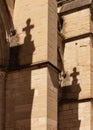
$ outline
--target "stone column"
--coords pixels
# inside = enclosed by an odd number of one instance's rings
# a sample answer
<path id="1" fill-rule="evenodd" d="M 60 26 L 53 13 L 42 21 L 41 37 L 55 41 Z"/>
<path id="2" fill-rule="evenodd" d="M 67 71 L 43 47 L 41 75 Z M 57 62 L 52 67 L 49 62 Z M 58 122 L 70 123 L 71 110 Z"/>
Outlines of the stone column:
<path id="1" fill-rule="evenodd" d="M 42 1 L 34 0 L 26 0 L 19 1 L 21 0 L 16 0 L 15 2 L 14 17 L 14 22 L 15 28 L 19 37 L 19 40 L 17 44 L 19 46 L 18 61 L 19 66 L 24 66 L 26 67 L 28 72 L 31 72 L 28 79 L 30 80 L 30 88 L 34 90 L 33 99 L 30 99 L 32 103 L 30 119 L 30 125 L 28 128 L 26 122 L 29 120 L 25 117 L 22 118 L 18 116 L 15 120 L 16 124 L 16 128 L 22 129 L 21 126 L 24 125 L 24 130 L 39 130 L 37 129 L 44 130 L 57 130 L 57 97 L 58 77 L 57 60 L 57 5 L 56 0 L 40 0 Z M 20 106 L 15 107 L 20 109 L 14 110 L 17 112 L 21 110 Z M 21 74 L 22 69 L 19 73 Z"/>

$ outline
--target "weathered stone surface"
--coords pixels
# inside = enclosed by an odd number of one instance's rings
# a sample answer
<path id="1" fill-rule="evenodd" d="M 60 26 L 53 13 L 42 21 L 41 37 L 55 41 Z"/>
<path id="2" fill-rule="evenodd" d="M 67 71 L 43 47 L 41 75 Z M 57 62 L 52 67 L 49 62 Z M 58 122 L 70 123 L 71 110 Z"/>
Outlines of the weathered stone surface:
<path id="1" fill-rule="evenodd" d="M 53 130 L 53 129 L 57 130 L 57 100 L 58 92 L 57 94 L 58 80 L 58 74 L 55 70 L 52 65 L 40 68 L 40 64 L 38 63 L 45 63 L 43 62 L 48 61 L 51 63 L 55 66 L 57 66 L 57 12 L 57 5 L 56 1 L 52 0 L 45 0 L 39 1 L 35 0 L 29 1 L 30 0 L 25 1 L 25 0 L 21 1 L 17 0 L 15 1 L 14 18 L 14 23 L 17 33 L 19 37 L 19 41 L 13 47 L 13 43 L 11 44 L 10 55 L 10 68 L 22 65 L 29 65 L 33 64 L 37 64 L 36 68 L 31 70 L 31 69 L 26 66 L 28 68 L 23 70 L 17 71 L 13 71 L 8 74 L 7 84 L 6 95 L 6 130 L 12 129 L 25 130 L 45 130 L 49 129 Z"/>
<path id="2" fill-rule="evenodd" d="M 47 119 L 46 121 L 47 117 L 46 118 L 47 110 L 47 101 L 46 103 L 47 97 L 47 68 L 42 68 L 44 69 L 34 70 L 32 71 L 28 69 L 28 70 L 21 71 L 12 73 L 11 72 L 8 76 L 6 94 L 6 130 L 9 128 L 17 129 L 21 129 L 23 128 L 26 130 L 42 128 L 42 126 L 45 130 L 47 124 L 46 123 Z M 43 79 L 43 83 L 42 81 Z"/>
<path id="3" fill-rule="evenodd" d="M 90 22 L 91 16 L 90 9 L 88 8 L 83 10 L 82 10 L 66 15 L 65 15 L 62 17 L 64 22 L 63 21 L 63 25 L 62 32 L 65 38 L 66 39 L 82 35 L 86 34 L 91 32 L 90 25 L 91 27 L 91 20 Z M 83 22 L 80 22 L 81 21 Z"/>
<path id="4" fill-rule="evenodd" d="M 52 69 L 48 69 L 47 67 L 45 68 L 44 68 L 33 70 L 31 71 L 30 69 L 22 71 L 10 73 L 8 76 L 6 92 L 6 130 L 10 129 L 8 128 L 14 128 L 16 129 L 21 128 L 19 129 L 25 128 L 25 130 L 38 130 L 38 128 L 41 129 L 46 130 L 47 127 L 57 130 L 57 93 L 58 79 L 56 71 L 55 73 Z"/>
<path id="5" fill-rule="evenodd" d="M 81 1 L 77 0 L 66 4 L 64 4 L 61 10 L 62 16 L 64 22 L 63 23 L 62 34 L 66 40 L 63 39 L 64 50 L 63 57 L 64 65 L 64 69 L 66 74 L 66 78 L 63 77 L 63 74 L 60 79 L 61 83 L 61 89 L 59 89 L 60 93 L 59 98 L 59 125 L 58 129 L 60 130 L 64 129 L 65 130 L 83 130 L 87 129 L 91 130 L 92 128 L 92 121 L 93 105 L 92 101 L 93 95 L 93 75 L 92 71 L 93 67 L 92 63 L 93 55 L 93 49 L 92 51 L 93 45 L 92 46 L 93 38 L 92 34 L 93 30 L 93 5 L 92 1 Z M 59 38 L 58 42 L 62 42 Z"/>
<path id="6" fill-rule="evenodd" d="M 77 0 L 73 0 L 73 1 L 63 5 L 60 11 L 60 13 L 62 13 L 75 9 L 82 7 L 81 8 L 85 6 L 90 5 L 92 2 L 92 0 L 83 0 L 85 1 Z"/>
<path id="7" fill-rule="evenodd" d="M 18 0 L 16 0 L 15 4 L 14 17 L 14 24 L 17 31 L 18 35 L 20 38 L 18 43 L 16 44 L 19 45 L 20 45 L 19 58 L 19 64 L 21 65 L 28 64 L 45 61 L 49 61 L 56 66 L 57 66 L 57 61 L 54 59 L 57 59 L 57 12 L 57 5 L 56 0 L 52 1 L 54 0 L 48 1 L 50 0 L 42 0 L 41 2 L 36 0 L 29 1 L 29 0 L 22 2 Z M 19 18 L 18 16 L 19 14 Z"/>
<path id="8" fill-rule="evenodd" d="M 64 63 L 65 71 L 67 75 L 66 78 L 63 78 L 62 81 L 63 92 L 62 97 L 65 98 L 71 99 L 72 98 L 80 99 L 87 98 L 91 98 L 92 94 L 91 96 L 91 88 L 92 90 L 91 81 L 91 70 L 90 72 L 91 66 L 91 52 L 90 54 L 91 46 L 91 38 L 89 37 L 85 38 L 82 39 L 78 40 L 77 40 L 70 42 L 69 42 L 65 44 L 64 55 Z"/>
<path id="9" fill-rule="evenodd" d="M 0 7 L 0 59 L 5 61 L 4 56 L 10 64 L 5 64 L 4 73 L 2 70 L 0 73 L 0 130 L 93 130 L 93 100 L 92 102 L 93 94 L 93 44 L 92 46 L 93 38 L 92 34 L 93 30 L 93 17 L 92 19 L 93 11 L 89 7 L 92 1 L 90 0 L 82 0 L 84 1 L 77 0 L 64 4 L 62 10 L 64 14 L 62 17 L 63 18 L 62 29 L 62 35 L 61 33 L 61 29 L 57 36 L 57 5 L 56 0 L 40 0 L 42 1 L 34 0 L 21 0 L 23 1 L 16 0 L 14 9 L 13 4 L 11 0 L 7 0 L 8 8 L 4 5 L 4 1 L 1 1 Z M 9 35 L 11 25 L 16 28 L 17 33 L 10 38 L 11 44 L 10 53 L 10 57 L 5 54 L 7 54 L 4 47 L 6 47 L 6 31 Z M 60 85 L 58 79 L 58 68 L 63 72 L 60 75 Z M 14 16 L 10 12 L 14 10 Z M 72 10 L 74 12 L 68 12 Z M 57 92 L 59 87 L 59 93 Z"/>
<path id="10" fill-rule="evenodd" d="M 72 103 L 64 104 L 59 106 L 59 126 L 58 130 L 63 130 L 61 129 L 68 130 L 66 129 L 75 130 L 86 130 L 84 129 L 88 130 L 91 130 L 92 126 L 91 128 L 92 125 L 91 122 L 92 118 L 91 113 L 92 109 L 93 105 L 92 107 L 92 102 L 85 102 L 83 103 Z"/>

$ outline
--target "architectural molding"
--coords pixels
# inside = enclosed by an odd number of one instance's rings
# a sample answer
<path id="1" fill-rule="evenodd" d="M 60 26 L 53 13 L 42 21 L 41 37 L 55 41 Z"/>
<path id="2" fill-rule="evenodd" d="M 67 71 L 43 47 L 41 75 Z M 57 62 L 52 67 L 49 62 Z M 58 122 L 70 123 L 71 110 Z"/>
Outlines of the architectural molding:
<path id="1" fill-rule="evenodd" d="M 61 15 L 66 15 L 70 13 L 72 13 L 78 10 L 82 10 L 89 7 L 91 5 L 92 1 L 93 0 L 85 0 L 83 1 L 79 0 L 75 0 L 73 1 L 62 5 L 62 7 L 60 11 L 60 15 L 63 16 Z"/>

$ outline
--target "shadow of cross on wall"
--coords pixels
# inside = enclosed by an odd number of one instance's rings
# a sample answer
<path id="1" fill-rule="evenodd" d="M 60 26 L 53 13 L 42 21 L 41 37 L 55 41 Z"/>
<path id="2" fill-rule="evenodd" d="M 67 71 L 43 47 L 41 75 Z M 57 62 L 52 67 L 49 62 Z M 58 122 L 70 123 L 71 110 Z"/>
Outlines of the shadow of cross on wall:
<path id="1" fill-rule="evenodd" d="M 29 17 L 26 22 L 26 27 L 23 28 L 22 31 L 25 32 L 25 36 L 23 40 L 24 40 L 24 43 L 23 44 L 19 46 L 11 47 L 10 52 L 10 69 L 15 69 L 21 66 L 31 65 L 32 61 L 33 53 L 35 49 L 34 42 L 35 41 L 31 41 L 32 37 L 31 33 L 31 29 L 35 28 L 34 27 L 34 25 L 31 25 L 31 20 Z"/>
<path id="2" fill-rule="evenodd" d="M 79 71 L 78 73 L 76 68 L 77 67 L 73 68 L 73 73 L 70 74 L 70 76 L 71 76 L 73 80 L 72 81 L 72 86 L 75 85 L 77 85 L 78 81 L 77 76 L 79 75 Z"/>
<path id="3" fill-rule="evenodd" d="M 22 65 L 30 65 L 32 62 L 33 53 L 35 49 L 34 42 L 35 41 L 31 41 L 32 37 L 31 33 L 31 29 L 35 28 L 34 27 L 34 25 L 31 25 L 31 19 L 29 19 L 31 18 L 27 19 L 26 23 L 26 27 L 23 28 L 22 31 L 25 32 L 24 42 L 22 46 L 20 46 L 20 51 L 19 60 L 19 64 Z"/>
<path id="4" fill-rule="evenodd" d="M 12 65 L 12 69 L 16 69 L 16 67 L 20 67 L 20 71 L 15 71 L 15 73 L 12 73 L 11 78 L 13 77 L 13 79 L 11 81 L 12 87 L 10 84 L 7 89 L 9 92 L 9 96 L 5 99 L 7 99 L 7 103 L 6 107 L 8 115 L 7 119 L 7 123 L 5 124 L 9 124 L 7 126 L 12 128 L 7 129 L 8 130 L 27 130 L 31 130 L 31 119 L 33 104 L 34 93 L 34 89 L 32 87 L 32 71 L 29 69 L 21 69 L 22 67 L 22 65 L 29 65 L 32 63 L 32 59 L 34 50 L 35 50 L 34 43 L 35 42 L 31 41 L 32 36 L 31 33 L 31 29 L 34 28 L 34 25 L 31 25 L 31 19 L 27 19 L 26 23 L 26 27 L 22 28 L 22 31 L 25 32 L 24 41 L 24 43 L 22 45 L 10 48 L 12 49 L 12 53 L 10 53 L 11 59 L 13 61 L 11 65 Z M 10 101 L 10 105 L 8 105 L 9 103 Z M 11 109 L 12 111 L 12 112 L 10 111 Z M 8 118 L 8 117 L 9 117 L 9 121 Z M 29 66 L 25 66 L 27 67 Z M 14 75 L 16 76 L 13 76 Z"/>
<path id="5" fill-rule="evenodd" d="M 72 99 L 78 100 L 79 94 L 81 90 L 80 85 L 78 82 L 77 76 L 79 76 L 79 72 L 77 72 L 76 66 L 75 68 L 74 66 L 73 71 L 70 75 L 71 78 L 72 76 L 72 83 L 73 84 L 62 87 L 62 99 L 63 99 L 74 100 Z M 66 81 L 65 80 L 65 82 L 66 82 Z"/>
<path id="6" fill-rule="evenodd" d="M 72 83 L 71 88 L 72 94 L 72 98 L 74 98 L 78 100 L 79 95 L 80 91 L 81 91 L 80 86 L 78 82 L 77 76 L 79 76 L 79 71 L 78 73 L 76 67 L 73 68 L 73 73 L 70 74 L 70 75 L 72 78 Z"/>
<path id="7" fill-rule="evenodd" d="M 81 90 L 80 83 L 79 85 L 78 80 L 77 75 L 78 77 L 80 73 L 76 71 L 78 70 L 77 69 L 75 66 L 73 69 L 73 72 L 68 76 L 72 77 L 72 84 L 67 86 L 62 87 L 62 97 L 60 101 L 60 103 L 59 110 L 60 108 L 59 115 L 59 126 L 60 130 L 62 129 L 62 130 L 66 129 L 67 130 L 80 130 L 81 120 L 79 120 L 79 104 L 78 100 L 79 98 L 79 94 Z"/>
<path id="8" fill-rule="evenodd" d="M 78 80 L 77 75 L 78 77 L 80 73 L 78 72 L 77 71 L 76 67 L 74 67 L 73 70 L 73 72 L 68 76 L 72 77 L 72 84 L 67 86 L 62 87 L 62 99 L 60 100 L 59 109 L 59 123 L 58 125 L 60 126 L 58 126 L 60 130 L 80 130 L 81 120 L 79 120 L 79 104 L 78 100 L 80 91 L 81 91 L 80 84 L 79 85 Z"/>
<path id="9" fill-rule="evenodd" d="M 26 38 L 27 37 L 31 36 L 30 32 L 32 28 L 33 30 L 34 26 L 35 25 L 30 25 L 31 21 L 30 17 L 29 20 L 28 18 L 26 22 L 27 26 L 23 28 L 23 32 L 24 30 L 26 34 Z M 32 39 L 27 39 L 30 40 Z"/>

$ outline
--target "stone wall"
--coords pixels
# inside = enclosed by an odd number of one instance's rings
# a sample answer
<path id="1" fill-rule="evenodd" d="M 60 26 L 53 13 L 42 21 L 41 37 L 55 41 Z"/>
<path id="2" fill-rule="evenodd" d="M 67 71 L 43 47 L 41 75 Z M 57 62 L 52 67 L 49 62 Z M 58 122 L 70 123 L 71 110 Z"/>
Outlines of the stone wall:
<path id="1" fill-rule="evenodd" d="M 92 43 L 93 37 L 91 33 L 92 31 L 92 15 L 91 8 L 93 9 L 88 1 L 84 3 L 76 0 L 74 2 L 68 3 L 63 5 L 60 15 L 62 16 L 64 23 L 63 21 L 63 25 L 62 34 L 64 35 L 65 39 L 62 44 L 64 44 L 64 66 L 66 75 L 66 79 L 62 77 L 61 87 L 63 88 L 60 88 L 61 93 L 61 97 L 59 99 L 59 128 L 57 129 L 62 130 L 62 129 L 67 130 L 92 130 L 92 94 L 93 96 L 92 87 Z M 76 2 L 77 4 L 74 3 Z"/>
<path id="2" fill-rule="evenodd" d="M 39 130 L 37 129 L 44 130 L 57 130 L 57 120 L 58 122 L 57 116 L 58 108 L 57 103 L 58 91 L 57 93 L 58 81 L 57 56 L 57 5 L 56 0 L 40 0 L 42 1 L 34 0 L 26 0 L 21 1 L 17 0 L 15 1 L 15 5 L 13 19 L 14 25 L 17 32 L 18 39 L 19 40 L 15 42 L 11 42 L 10 49 L 10 63 L 8 77 L 6 87 L 6 130 L 15 130 L 13 129 L 22 130 Z"/>
<path id="3" fill-rule="evenodd" d="M 18 57 L 19 61 L 19 65 L 29 64 L 34 63 L 45 61 L 49 61 L 55 65 L 56 67 L 57 63 L 56 64 L 55 59 L 57 59 L 57 12 L 56 14 L 57 8 L 57 3 L 54 1 L 42 0 L 42 2 L 36 1 L 38 0 L 33 1 L 29 1 L 29 0 L 27 1 L 22 3 L 18 1 L 15 2 L 14 19 L 14 24 L 17 31 L 19 37 L 20 37 L 18 42 L 17 45 L 19 45 L 19 53 Z M 17 16 L 19 13 L 19 17 Z M 33 57 L 30 56 L 33 55 Z M 13 44 L 12 46 L 14 46 Z M 52 51 L 53 50 L 55 51 Z"/>
<path id="4" fill-rule="evenodd" d="M 69 15 L 64 15 L 63 17 L 64 23 L 63 28 L 63 32 L 66 39 L 71 37 L 80 36 L 78 35 L 86 34 L 90 32 L 90 17 L 91 13 L 90 15 L 90 9 L 88 8 L 83 10 L 81 10 L 73 13 L 67 14 Z"/>
<path id="5" fill-rule="evenodd" d="M 66 130 L 70 129 L 68 130 L 92 130 L 92 126 L 91 122 L 92 116 L 91 118 L 92 112 L 91 114 L 92 108 L 92 102 L 81 102 L 83 103 L 76 102 L 76 103 L 74 102 L 72 103 L 66 103 L 65 105 L 65 102 L 62 106 L 62 103 L 59 107 L 59 126 L 58 130 L 62 130 L 62 129 Z"/>

